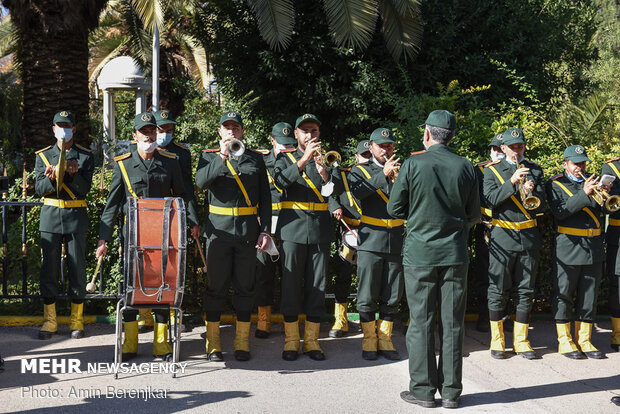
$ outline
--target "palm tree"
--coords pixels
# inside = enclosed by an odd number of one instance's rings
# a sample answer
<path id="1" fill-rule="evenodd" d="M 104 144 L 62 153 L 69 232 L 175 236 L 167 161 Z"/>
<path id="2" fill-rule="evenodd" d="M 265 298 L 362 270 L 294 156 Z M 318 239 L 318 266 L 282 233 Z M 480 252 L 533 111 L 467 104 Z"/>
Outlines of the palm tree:
<path id="1" fill-rule="evenodd" d="M 369 45 L 375 31 L 377 18 L 381 18 L 383 35 L 386 45 L 395 61 L 413 59 L 419 51 L 422 38 L 423 28 L 420 7 L 420 0 L 322 0 L 327 19 L 334 42 L 339 46 L 344 46 L 356 49 L 364 49 Z M 294 23 L 294 0 L 246 0 L 256 15 L 261 36 L 269 44 L 272 49 L 284 49 L 290 44 Z"/>
<path id="2" fill-rule="evenodd" d="M 88 141 L 88 125 L 87 118 L 89 105 L 88 82 L 88 32 L 97 25 L 99 15 L 108 0 L 2 0 L 2 4 L 9 9 L 12 23 L 17 31 L 16 57 L 20 65 L 21 79 L 23 86 L 23 139 L 28 149 L 36 149 L 50 144 L 50 126 L 54 113 L 60 109 L 70 109 L 77 117 L 77 130 L 76 141 L 85 145 Z"/>

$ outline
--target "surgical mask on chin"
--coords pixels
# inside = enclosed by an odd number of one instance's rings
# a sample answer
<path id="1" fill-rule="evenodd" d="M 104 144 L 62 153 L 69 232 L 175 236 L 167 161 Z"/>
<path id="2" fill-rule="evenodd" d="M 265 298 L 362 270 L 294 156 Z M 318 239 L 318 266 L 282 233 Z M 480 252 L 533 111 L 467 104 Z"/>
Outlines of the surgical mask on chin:
<path id="1" fill-rule="evenodd" d="M 73 136 L 73 132 L 72 128 L 61 128 L 57 126 L 54 129 L 54 134 L 56 139 L 62 141 L 67 141 L 71 140 Z"/>
<path id="2" fill-rule="evenodd" d="M 567 171 L 568 178 L 575 182 L 580 183 L 584 181 L 585 181 L 585 179 L 581 177 L 577 177 L 572 174 L 571 173 Z"/>
<path id="3" fill-rule="evenodd" d="M 358 163 L 360 164 L 364 164 L 369 162 L 370 160 L 370 158 L 366 158 L 360 155 L 359 154 L 359 159 Z"/>
<path id="4" fill-rule="evenodd" d="M 505 158 L 505 154 L 502 152 L 500 152 L 493 150 L 492 149 L 490 153 L 492 161 L 494 161 L 494 162 Z"/>
<path id="5" fill-rule="evenodd" d="M 275 155 L 277 155 L 283 150 L 292 148 L 292 145 L 288 145 L 276 143 L 274 150 Z"/>
<path id="6" fill-rule="evenodd" d="M 506 157 L 504 154 L 505 161 L 512 165 L 516 165 L 514 158 Z M 518 162 L 521 163 L 524 159 L 523 155 Z"/>
<path id="7" fill-rule="evenodd" d="M 171 141 L 172 139 L 173 134 L 172 133 L 158 132 L 157 135 L 156 141 L 158 146 L 163 147 L 167 146 Z"/>
<path id="8" fill-rule="evenodd" d="M 158 145 L 157 142 L 141 141 L 140 140 L 137 144 L 139 149 L 146 153 L 151 153 L 156 149 Z"/>

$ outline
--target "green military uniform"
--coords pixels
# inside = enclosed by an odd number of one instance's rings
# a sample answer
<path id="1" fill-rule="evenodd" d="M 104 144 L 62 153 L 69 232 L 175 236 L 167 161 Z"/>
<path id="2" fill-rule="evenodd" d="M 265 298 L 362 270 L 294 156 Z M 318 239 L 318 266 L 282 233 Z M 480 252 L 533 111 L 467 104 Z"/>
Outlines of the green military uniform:
<path id="1" fill-rule="evenodd" d="M 611 346 L 615 351 L 620 351 L 620 261 L 618 255 L 620 251 L 618 247 L 620 243 L 620 210 L 610 214 L 606 235 L 606 243 L 607 247 L 606 260 L 606 271 L 609 282 L 609 296 L 608 305 L 610 309 L 612 325 Z M 608 174 L 616 177 L 610 192 L 611 195 L 620 196 L 620 158 L 615 158 L 605 162 L 602 169 L 602 174 Z"/>
<path id="2" fill-rule="evenodd" d="M 484 198 L 493 215 L 489 247 L 489 279 L 488 302 L 492 336 L 491 346 L 492 356 L 496 358 L 504 358 L 504 343 L 502 319 L 511 290 L 516 291 L 517 298 L 516 311 L 516 324 L 514 329 L 513 344 L 516 352 L 527 358 L 537 358 L 527 339 L 527 329 L 534 291 L 541 241 L 541 236 L 537 226 L 536 214 L 543 211 L 545 207 L 544 179 L 542 168 L 535 163 L 524 159 L 520 161 L 529 171 L 527 179 L 534 182 L 533 196 L 540 198 L 540 206 L 533 210 L 526 210 L 522 203 L 518 185 L 513 185 L 510 179 L 518 167 L 504 159 L 487 165 L 484 172 Z M 525 143 L 525 139 L 521 130 L 514 128 L 503 132 L 503 144 L 508 146 L 517 143 Z"/>
<path id="3" fill-rule="evenodd" d="M 407 401 L 429 407 L 434 407 L 434 395 L 438 389 L 446 404 L 458 404 L 458 399 L 462 391 L 462 366 L 468 256 L 467 244 L 469 230 L 480 218 L 480 201 L 474 168 L 468 160 L 454 154 L 446 145 L 436 143 L 423 152 L 414 153 L 403 164 L 390 196 L 387 211 L 391 217 L 408 220 L 403 250 L 404 280 L 411 321 L 407 334 L 407 347 L 409 354 L 410 380 L 409 392 L 401 392 L 401 397 Z M 455 117 L 447 111 L 433 111 L 428 118 L 425 125 L 451 131 L 455 130 Z M 441 344 L 438 366 L 435 359 L 435 325 L 437 311 Z"/>
<path id="4" fill-rule="evenodd" d="M 551 178 L 546 187 L 550 207 L 555 219 L 556 230 L 554 258 L 554 287 L 553 312 L 559 334 L 559 352 L 564 354 L 577 352 L 577 348 L 570 339 L 570 322 L 575 320 L 577 333 L 582 325 L 590 324 L 590 330 L 595 317 L 599 285 L 603 270 L 604 251 L 601 224 L 601 207 L 583 191 L 584 179 L 570 176 L 565 172 Z M 589 161 L 584 148 L 578 144 L 566 149 L 564 157 L 576 163 Z M 591 344 L 585 346 L 584 352 L 593 357 L 602 357 L 602 355 L 594 355 Z M 576 353 L 572 357 L 577 357 L 580 353 Z M 584 335 L 580 339 L 584 342 Z"/>
<path id="5" fill-rule="evenodd" d="M 351 169 L 350 181 L 353 194 L 360 200 L 362 212 L 358 234 L 358 282 L 357 307 L 364 332 L 363 355 L 365 359 L 375 359 L 377 351 L 390 359 L 401 359 L 391 342 L 391 333 L 395 314 L 403 292 L 403 273 L 401 256 L 404 232 L 404 221 L 399 219 L 393 220 L 387 211 L 387 204 L 393 185 L 390 179 L 384 175 L 383 166 L 374 158 L 366 165 L 357 165 Z M 371 135 L 370 141 L 377 144 L 394 143 L 392 131 L 386 128 L 377 128 Z M 379 339 L 378 343 L 374 342 L 375 316 L 377 309 L 379 310 L 378 333 Z"/>
<path id="6" fill-rule="evenodd" d="M 68 265 L 69 294 L 72 304 L 72 317 L 70 328 L 73 337 L 83 337 L 82 309 L 85 296 L 86 276 L 85 254 L 86 246 L 86 231 L 90 225 L 85 198 L 91 187 L 94 168 L 94 159 L 89 150 L 74 143 L 65 153 L 66 161 L 77 160 L 78 170 L 73 175 L 65 171 L 61 191 L 57 195 L 57 182 L 44 175 L 47 166 L 58 164 L 61 149 L 55 144 L 36 152 L 35 171 L 36 176 L 35 191 L 39 196 L 44 197 L 39 226 L 41 237 L 42 261 L 40 275 L 40 287 L 45 306 L 44 319 L 51 321 L 49 313 L 53 311 L 53 322 L 49 325 L 44 325 L 40 337 L 45 340 L 51 335 L 45 332 L 53 333 L 57 330 L 54 305 L 58 291 L 58 276 L 60 271 L 62 244 L 66 242 L 66 253 Z M 73 125 L 73 115 L 67 111 L 60 111 L 54 118 L 54 124 L 66 122 Z M 79 312 L 79 321 L 73 320 Z"/>

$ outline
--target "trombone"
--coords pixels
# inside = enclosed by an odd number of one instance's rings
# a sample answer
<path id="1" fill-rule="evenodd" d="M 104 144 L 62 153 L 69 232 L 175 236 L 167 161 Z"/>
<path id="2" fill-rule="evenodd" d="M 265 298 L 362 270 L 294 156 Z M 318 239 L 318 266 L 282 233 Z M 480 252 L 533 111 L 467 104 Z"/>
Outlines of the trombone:
<path id="1" fill-rule="evenodd" d="M 615 195 L 611 195 L 603 189 L 598 187 L 594 187 L 592 195 L 589 197 L 596 202 L 599 206 L 603 207 L 609 211 L 614 212 L 620 210 L 620 196 Z M 580 172 L 577 174 L 586 181 L 586 177 Z"/>
<path id="2" fill-rule="evenodd" d="M 519 181 L 518 187 L 522 203 L 526 210 L 535 210 L 540 206 L 541 202 L 540 198 L 533 195 L 532 190 L 525 190 L 525 183 L 528 177 L 525 177 Z M 517 165 L 517 169 L 526 168 L 523 164 L 519 164 L 517 159 L 515 155 L 515 162 Z"/>

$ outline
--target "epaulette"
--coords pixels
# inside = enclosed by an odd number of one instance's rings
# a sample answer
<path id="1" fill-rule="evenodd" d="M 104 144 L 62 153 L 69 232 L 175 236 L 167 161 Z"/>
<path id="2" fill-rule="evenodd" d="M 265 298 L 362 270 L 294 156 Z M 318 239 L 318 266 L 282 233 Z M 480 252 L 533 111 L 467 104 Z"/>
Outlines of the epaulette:
<path id="1" fill-rule="evenodd" d="M 620 160 L 620 157 L 616 157 L 618 158 L 611 159 L 604 162 L 604 163 L 608 163 L 613 162 L 619 160 Z"/>
<path id="2" fill-rule="evenodd" d="M 259 149 L 245 148 L 253 152 L 260 154 L 264 156 L 268 155 L 270 152 L 270 150 L 266 149 Z"/>
<path id="3" fill-rule="evenodd" d="M 412 157 L 414 155 L 418 155 L 423 153 L 425 152 L 423 149 L 422 151 L 418 151 L 414 152 L 411 153 Z"/>
<path id="4" fill-rule="evenodd" d="M 523 160 L 529 163 L 540 167 L 540 165 L 530 160 L 527 159 Z"/>
<path id="5" fill-rule="evenodd" d="M 129 142 L 131 143 L 129 144 L 137 144 L 137 140 L 133 140 Z"/>
<path id="6" fill-rule="evenodd" d="M 204 152 L 216 152 L 221 150 L 218 148 L 214 148 L 216 149 L 206 149 L 202 151 Z"/>
<path id="7" fill-rule="evenodd" d="M 340 170 L 343 171 L 347 171 L 347 172 L 351 171 L 351 168 L 349 168 L 341 167 Z"/>
<path id="8" fill-rule="evenodd" d="M 557 174 L 549 178 L 551 179 L 548 180 L 552 181 L 556 180 L 560 178 L 565 174 L 561 173 L 559 174 Z"/>
<path id="9" fill-rule="evenodd" d="M 366 165 L 368 165 L 368 162 L 363 162 L 365 163 L 356 163 L 355 166 Z"/>
<path id="10" fill-rule="evenodd" d="M 485 167 L 497 164 L 502 160 L 495 160 L 497 161 L 492 161 L 487 163 L 485 166 Z"/>
<path id="11" fill-rule="evenodd" d="M 289 153 L 297 151 L 297 149 L 295 148 L 290 148 L 286 149 L 283 149 L 279 152 L 288 153 Z"/>
<path id="12" fill-rule="evenodd" d="M 53 147 L 53 145 L 51 145 L 35 152 L 35 154 L 38 154 L 49 149 Z"/>
<path id="13" fill-rule="evenodd" d="M 131 157 L 131 152 L 130 152 L 114 157 L 114 161 L 118 161 L 117 162 L 128 158 Z"/>
<path id="14" fill-rule="evenodd" d="M 173 141 L 172 143 L 177 146 L 183 149 L 188 150 L 189 150 L 189 148 L 187 144 L 183 143 L 178 143 L 177 141 Z"/>
<path id="15" fill-rule="evenodd" d="M 91 152 L 91 150 L 76 143 L 75 146 L 80 149 L 86 152 Z"/>
<path id="16" fill-rule="evenodd" d="M 162 149 L 158 149 L 159 154 L 165 157 L 173 159 L 177 159 L 177 155 L 175 154 Z"/>
<path id="17" fill-rule="evenodd" d="M 485 161 L 480 162 L 476 165 L 480 167 L 484 167 L 486 166 L 492 162 L 491 160 L 487 160 Z"/>

